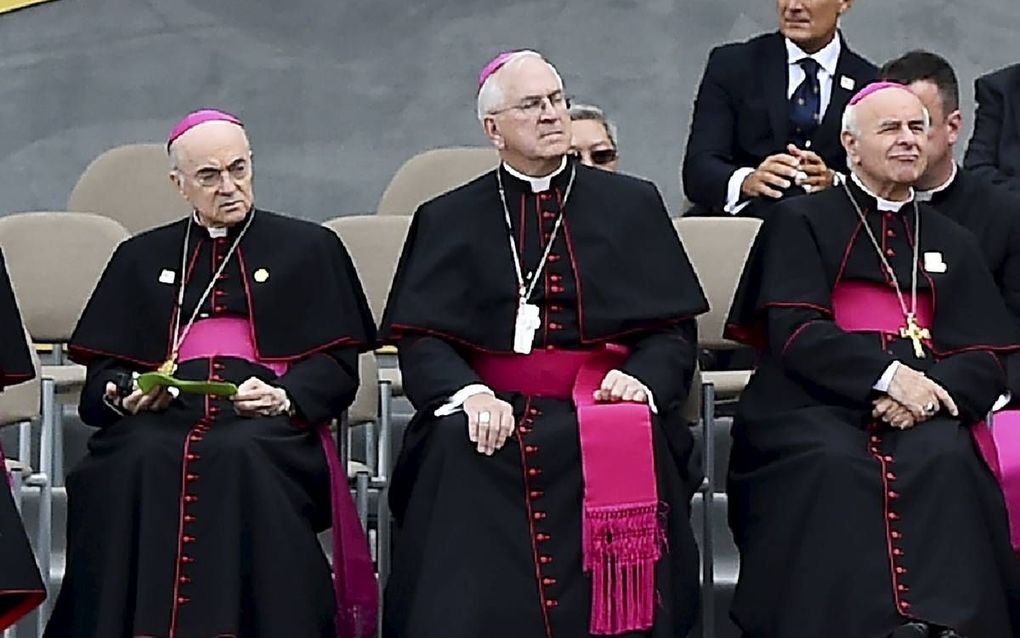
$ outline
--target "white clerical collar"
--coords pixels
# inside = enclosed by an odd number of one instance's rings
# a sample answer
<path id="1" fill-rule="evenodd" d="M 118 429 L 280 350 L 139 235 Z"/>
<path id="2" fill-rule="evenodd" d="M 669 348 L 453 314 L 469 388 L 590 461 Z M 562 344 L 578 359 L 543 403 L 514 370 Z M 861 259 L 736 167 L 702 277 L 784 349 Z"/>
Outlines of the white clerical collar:
<path id="1" fill-rule="evenodd" d="M 914 200 L 915 194 L 913 187 L 909 188 L 910 194 L 906 200 L 900 201 L 895 201 L 882 198 L 869 189 L 860 179 L 856 173 L 851 173 L 851 178 L 858 187 L 868 195 L 876 200 L 878 210 L 884 212 L 894 212 L 898 211 L 906 204 Z"/>
<path id="2" fill-rule="evenodd" d="M 197 211 L 193 213 L 193 218 L 196 223 L 207 231 L 210 237 L 214 239 L 226 237 L 228 233 L 228 227 L 208 227 L 203 225 L 200 220 Z"/>
<path id="3" fill-rule="evenodd" d="M 839 57 L 841 52 L 841 41 L 838 32 L 827 45 L 813 54 L 809 54 L 804 51 L 796 44 L 788 38 L 784 38 L 787 52 L 787 60 L 790 65 L 796 65 L 802 60 L 809 57 L 813 59 L 827 72 L 829 76 L 835 76 Z"/>
<path id="4" fill-rule="evenodd" d="M 947 180 L 942 184 L 934 188 L 927 190 L 918 190 L 916 193 L 917 200 L 921 202 L 930 202 L 934 196 L 948 188 L 956 178 L 958 170 L 955 161 L 952 165 L 952 169 L 951 174 Z"/>
<path id="5" fill-rule="evenodd" d="M 502 163 L 503 168 L 512 176 L 530 184 L 533 193 L 538 193 L 546 191 L 550 189 L 551 181 L 564 170 L 567 164 L 567 158 L 564 156 L 559 167 L 551 173 L 542 177 L 535 177 L 523 174 L 515 169 L 506 162 Z"/>

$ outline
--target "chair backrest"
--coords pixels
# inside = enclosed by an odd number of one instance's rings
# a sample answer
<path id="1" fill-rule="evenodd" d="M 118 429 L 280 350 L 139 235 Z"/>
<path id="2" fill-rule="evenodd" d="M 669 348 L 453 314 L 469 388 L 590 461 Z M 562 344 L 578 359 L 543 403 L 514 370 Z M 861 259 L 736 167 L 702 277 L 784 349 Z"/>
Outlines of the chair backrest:
<path id="1" fill-rule="evenodd" d="M 723 337 L 726 320 L 748 255 L 762 221 L 752 218 L 684 217 L 674 220 L 674 224 L 700 281 L 711 309 L 699 318 L 699 342 L 702 347 L 713 349 L 733 349 L 739 345 Z"/>
<path id="2" fill-rule="evenodd" d="M 127 231 L 115 221 L 103 216 L 84 213 L 50 212 L 29 212 L 10 215 L 0 218 L 0 243 L 25 325 L 34 341 L 44 343 L 63 343 L 69 339 L 85 305 L 117 245 L 129 236 Z"/>
<path id="3" fill-rule="evenodd" d="M 41 395 L 41 370 L 39 358 L 32 345 L 26 329 L 25 335 L 31 354 L 35 377 L 31 380 L 7 387 L 0 391 L 0 427 L 11 425 L 36 418 L 40 415 Z"/>
<path id="4" fill-rule="evenodd" d="M 429 150 L 412 157 L 399 168 L 382 195 L 376 211 L 380 215 L 411 215 L 421 204 L 458 187 L 493 169 L 499 164 L 498 152 L 492 147 L 450 147 Z"/>
<path id="5" fill-rule="evenodd" d="M 360 353 L 358 362 L 360 382 L 354 400 L 348 409 L 348 421 L 350 426 L 357 426 L 377 421 L 379 413 L 379 389 L 377 364 L 374 352 Z"/>
<path id="6" fill-rule="evenodd" d="M 177 220 L 189 214 L 190 208 L 171 183 L 169 177 L 170 165 L 165 147 L 161 144 L 146 143 L 120 146 L 104 152 L 90 163 L 79 178 L 68 199 L 67 210 L 94 213 L 114 219 L 133 234 Z"/>
<path id="7" fill-rule="evenodd" d="M 323 224 L 339 235 L 350 254 L 359 275 L 377 324 L 381 318 L 410 223 L 411 217 L 399 216 L 358 215 L 337 217 Z"/>

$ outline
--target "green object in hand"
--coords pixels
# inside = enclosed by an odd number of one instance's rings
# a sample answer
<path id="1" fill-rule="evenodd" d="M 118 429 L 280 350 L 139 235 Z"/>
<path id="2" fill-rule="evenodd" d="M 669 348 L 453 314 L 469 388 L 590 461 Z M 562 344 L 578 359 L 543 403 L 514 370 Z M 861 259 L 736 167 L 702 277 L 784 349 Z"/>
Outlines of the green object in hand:
<path id="1" fill-rule="evenodd" d="M 235 383 L 177 379 L 171 375 L 159 372 L 148 372 L 140 375 L 137 379 L 138 388 L 147 393 L 157 386 L 176 387 L 182 392 L 197 394 L 227 397 L 235 395 L 238 389 Z"/>

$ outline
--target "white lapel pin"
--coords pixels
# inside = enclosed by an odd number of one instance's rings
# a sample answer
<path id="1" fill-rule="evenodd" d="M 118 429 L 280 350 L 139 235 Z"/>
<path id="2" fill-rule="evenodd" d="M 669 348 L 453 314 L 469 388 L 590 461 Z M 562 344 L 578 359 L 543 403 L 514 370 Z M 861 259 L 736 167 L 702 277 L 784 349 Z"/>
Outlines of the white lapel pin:
<path id="1" fill-rule="evenodd" d="M 943 260 L 942 253 L 938 252 L 924 252 L 924 267 L 927 272 L 934 273 L 943 273 L 947 272 L 947 265 Z"/>
<path id="2" fill-rule="evenodd" d="M 844 89 L 850 91 L 854 90 L 855 86 L 855 82 L 853 78 L 843 75 L 840 79 L 840 86 Z"/>
<path id="3" fill-rule="evenodd" d="M 174 284 L 176 276 L 174 270 L 164 269 L 161 273 L 158 280 L 160 283 L 169 284 Z"/>

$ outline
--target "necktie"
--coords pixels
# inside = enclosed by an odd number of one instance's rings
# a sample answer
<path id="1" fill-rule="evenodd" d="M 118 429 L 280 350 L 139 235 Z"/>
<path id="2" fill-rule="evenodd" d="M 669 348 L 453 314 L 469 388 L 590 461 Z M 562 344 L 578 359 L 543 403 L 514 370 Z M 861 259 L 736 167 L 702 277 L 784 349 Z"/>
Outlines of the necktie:
<path id="1" fill-rule="evenodd" d="M 801 148 L 806 148 L 820 120 L 820 86 L 818 78 L 819 63 L 811 58 L 804 58 L 798 62 L 805 74 L 805 78 L 792 94 L 789 103 L 790 138 L 792 142 Z"/>

